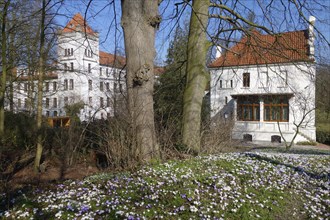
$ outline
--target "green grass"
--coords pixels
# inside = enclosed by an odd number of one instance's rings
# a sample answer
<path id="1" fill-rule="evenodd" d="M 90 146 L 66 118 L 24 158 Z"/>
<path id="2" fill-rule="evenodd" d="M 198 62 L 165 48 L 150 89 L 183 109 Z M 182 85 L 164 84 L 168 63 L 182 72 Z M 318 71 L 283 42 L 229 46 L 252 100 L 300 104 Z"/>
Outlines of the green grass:
<path id="1" fill-rule="evenodd" d="M 298 142 L 295 144 L 300 145 L 315 146 L 317 145 L 317 142 L 311 141 L 302 141 Z"/>

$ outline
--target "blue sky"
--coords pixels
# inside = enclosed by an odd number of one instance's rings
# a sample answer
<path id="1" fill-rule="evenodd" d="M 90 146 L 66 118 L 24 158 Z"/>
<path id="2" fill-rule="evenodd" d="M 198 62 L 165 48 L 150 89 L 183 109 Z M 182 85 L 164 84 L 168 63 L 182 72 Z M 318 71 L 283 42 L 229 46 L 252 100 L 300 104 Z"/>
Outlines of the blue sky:
<path id="1" fill-rule="evenodd" d="M 115 1 L 115 5 L 109 5 L 109 0 L 94 0 L 87 11 L 86 18 L 87 23 L 96 31 L 100 33 L 100 50 L 105 51 L 110 53 L 114 53 L 116 49 L 120 51 L 124 51 L 123 34 L 120 24 L 121 14 L 121 8 L 120 1 Z M 163 64 L 167 53 L 167 49 L 175 27 L 178 18 L 175 16 L 177 12 L 173 4 L 180 1 L 169 0 L 166 4 L 161 5 L 159 12 L 162 16 L 163 21 L 162 21 L 156 37 L 156 49 L 157 53 L 156 62 L 158 64 Z M 88 0 L 65 0 L 64 5 L 61 7 L 60 14 L 57 18 L 57 21 L 61 27 L 65 26 L 68 21 L 78 12 L 85 16 Z M 181 18 L 189 18 L 189 10 L 185 10 L 181 16 Z M 182 26 L 185 19 L 179 19 L 178 23 Z"/>
<path id="2" fill-rule="evenodd" d="M 114 53 L 116 48 L 120 51 L 124 51 L 123 36 L 122 30 L 120 25 L 121 13 L 121 6 L 119 0 L 115 0 L 113 5 L 109 5 L 110 0 L 93 0 L 87 11 L 86 18 L 88 24 L 95 30 L 99 32 L 100 36 L 100 49 L 110 53 Z M 162 16 L 162 21 L 156 37 L 156 50 L 157 54 L 156 61 L 157 64 L 162 64 L 166 58 L 167 50 L 170 41 L 176 24 L 184 25 L 184 21 L 189 20 L 189 6 L 182 12 L 182 5 L 176 7 L 174 3 L 182 2 L 182 0 L 164 0 L 160 7 L 159 11 Z M 279 4 L 277 8 L 272 8 L 272 16 L 268 16 L 273 24 L 275 32 L 299 30 L 305 29 L 307 26 L 306 22 L 301 19 L 297 19 L 297 14 L 289 8 Z M 317 17 L 316 27 L 323 35 L 328 42 L 330 41 L 330 0 L 318 0 L 319 3 L 327 5 L 325 10 L 317 4 L 313 4 L 308 6 L 314 9 L 310 11 L 304 11 L 307 17 L 311 14 Z M 59 25 L 63 26 L 71 19 L 73 15 L 80 12 L 84 17 L 89 0 L 65 0 L 60 10 L 60 15 L 56 17 Z M 245 15 L 250 11 L 254 11 L 256 15 L 256 21 L 266 26 L 270 26 L 270 21 L 267 20 L 261 10 L 260 6 L 256 0 L 245 0 L 234 6 Z M 316 50 L 324 57 L 330 58 L 330 53 L 329 44 L 317 42 L 317 48 L 322 48 L 322 50 Z M 214 21 L 209 25 L 210 34 L 217 31 L 218 23 Z M 264 5 L 271 0 L 262 1 Z M 310 1 L 305 1 L 307 5 Z M 233 2 L 228 0 L 229 4 Z M 283 21 L 285 16 L 285 23 Z M 178 18 L 177 14 L 181 17 Z"/>

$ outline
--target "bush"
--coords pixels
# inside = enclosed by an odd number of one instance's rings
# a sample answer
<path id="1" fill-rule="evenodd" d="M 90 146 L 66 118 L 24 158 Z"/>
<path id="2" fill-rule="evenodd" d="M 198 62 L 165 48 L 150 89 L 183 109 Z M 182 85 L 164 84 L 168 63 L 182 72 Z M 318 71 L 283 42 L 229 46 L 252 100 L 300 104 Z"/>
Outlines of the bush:
<path id="1" fill-rule="evenodd" d="M 5 112 L 5 134 L 3 138 L 2 143 L 4 149 L 29 149 L 35 145 L 36 136 L 37 132 L 35 128 L 35 121 L 34 117 L 30 116 L 31 115 L 25 113 L 21 113 Z"/>
<path id="2" fill-rule="evenodd" d="M 231 141 L 232 130 L 234 125 L 234 121 L 230 119 L 227 120 L 227 121 L 222 118 L 214 118 L 210 123 L 210 124 L 207 128 L 203 129 L 202 142 L 202 153 L 207 154 L 214 154 L 222 152 L 230 152 L 234 150 L 232 140 Z"/>
<path id="3" fill-rule="evenodd" d="M 97 166 L 100 168 L 123 169 L 135 166 L 135 159 L 133 155 L 132 148 L 132 143 L 133 139 L 130 135 L 129 131 L 130 127 L 126 120 L 120 117 L 116 117 L 106 120 L 96 120 L 89 124 L 86 130 L 85 144 L 92 152 L 93 156 L 96 161 Z"/>
<path id="4" fill-rule="evenodd" d="M 295 143 L 298 145 L 306 145 L 315 146 L 318 144 L 316 142 L 312 141 L 302 141 Z"/>
<path id="5" fill-rule="evenodd" d="M 322 130 L 317 130 L 316 133 L 316 139 L 319 143 L 330 144 L 330 132 Z"/>

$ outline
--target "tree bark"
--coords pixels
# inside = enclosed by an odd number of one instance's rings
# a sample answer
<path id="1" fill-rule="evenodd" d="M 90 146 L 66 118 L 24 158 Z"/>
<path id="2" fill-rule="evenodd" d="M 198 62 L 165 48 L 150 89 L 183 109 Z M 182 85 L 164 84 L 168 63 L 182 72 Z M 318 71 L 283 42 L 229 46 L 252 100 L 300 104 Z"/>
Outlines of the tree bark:
<path id="1" fill-rule="evenodd" d="M 0 141 L 3 137 L 4 133 L 4 125 L 5 117 L 4 113 L 5 101 L 6 83 L 7 71 L 7 36 L 6 31 L 7 17 L 10 0 L 6 0 L 4 4 L 2 15 L 1 34 L 1 42 L 2 48 L 1 46 L 2 74 L 0 84 Z"/>
<path id="2" fill-rule="evenodd" d="M 15 74 L 15 68 L 14 70 L 15 64 L 15 55 L 16 49 L 14 44 L 15 40 L 15 35 L 14 31 L 11 31 L 9 34 L 9 64 L 7 63 L 8 68 L 9 66 L 9 75 L 8 79 L 9 85 L 9 109 L 12 113 L 14 110 L 14 91 L 13 82 Z M 13 14 L 13 20 L 15 20 L 15 14 Z"/>
<path id="3" fill-rule="evenodd" d="M 154 68 L 155 48 L 154 44 L 155 38 L 155 34 L 160 22 L 160 17 L 158 13 L 158 0 L 122 0 L 121 4 L 122 8 L 122 25 L 124 32 L 124 37 L 126 57 L 126 74 L 128 106 L 131 127 L 132 141 L 133 145 L 131 150 L 133 155 L 140 161 L 149 161 L 150 159 L 159 157 L 159 151 L 155 134 L 153 100 L 154 80 Z"/>
<path id="4" fill-rule="evenodd" d="M 187 146 L 190 151 L 198 154 L 200 151 L 201 133 L 200 135 L 201 121 L 201 114 L 203 98 L 205 93 L 205 90 L 209 81 L 209 74 L 206 65 L 206 60 L 208 48 L 210 45 L 206 37 L 206 30 L 208 22 L 208 11 L 210 4 L 209 0 L 193 0 L 189 34 L 188 39 L 188 45 L 187 72 L 186 85 L 184 93 L 183 102 L 182 136 L 182 143 Z"/>
<path id="5" fill-rule="evenodd" d="M 35 172 L 39 172 L 40 170 L 40 164 L 43 148 L 43 144 L 42 123 L 42 109 L 43 87 L 43 80 L 45 69 L 44 51 L 45 39 L 45 24 L 46 4 L 45 0 L 43 0 L 42 5 L 40 28 L 40 46 L 39 51 L 40 51 L 39 55 L 38 82 L 38 88 L 37 109 L 37 117 L 36 119 L 38 135 L 37 136 L 37 148 L 36 155 L 34 163 L 34 168 Z"/>

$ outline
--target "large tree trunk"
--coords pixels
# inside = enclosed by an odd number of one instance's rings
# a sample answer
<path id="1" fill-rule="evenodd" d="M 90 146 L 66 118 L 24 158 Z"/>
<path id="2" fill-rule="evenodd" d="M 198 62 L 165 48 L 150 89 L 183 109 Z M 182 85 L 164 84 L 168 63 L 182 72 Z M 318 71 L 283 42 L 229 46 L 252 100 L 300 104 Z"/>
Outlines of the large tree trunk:
<path id="1" fill-rule="evenodd" d="M 206 65 L 206 60 L 209 43 L 206 37 L 206 30 L 208 22 L 208 11 L 210 4 L 209 0 L 194 0 L 192 6 L 192 10 L 190 22 L 190 27 L 188 39 L 188 49 L 186 87 L 184 92 L 183 103 L 182 136 L 184 144 L 194 153 L 199 153 L 201 137 L 200 133 L 201 123 L 201 114 L 203 98 L 205 93 L 206 86 L 209 81 L 209 74 Z"/>
<path id="2" fill-rule="evenodd" d="M 153 99 L 154 75 L 154 66 L 155 50 L 154 43 L 156 30 L 160 22 L 160 18 L 158 14 L 158 0 L 122 0 L 122 26 L 124 30 L 124 35 L 126 58 L 127 62 L 126 69 L 127 95 L 128 99 L 128 109 L 130 118 L 132 135 L 133 140 L 132 153 L 139 161 L 148 161 L 152 158 L 159 157 L 159 151 L 156 140 L 155 133 Z"/>
<path id="3" fill-rule="evenodd" d="M 40 164 L 43 148 L 43 135 L 41 129 L 42 131 L 42 109 L 43 87 L 43 78 L 45 70 L 45 62 L 44 58 L 45 54 L 44 52 L 45 36 L 45 22 L 46 4 L 45 0 L 43 0 L 42 5 L 40 29 L 40 35 L 39 62 L 38 75 L 39 73 L 38 82 L 38 88 L 37 109 L 37 117 L 36 119 L 38 135 L 37 136 L 37 148 L 36 155 L 34 163 L 34 169 L 37 173 L 40 169 Z"/>
<path id="4" fill-rule="evenodd" d="M 1 38 L 1 43 L 2 47 L 1 54 L 2 65 L 1 63 L 2 68 L 2 72 L 0 84 L 0 140 L 2 140 L 4 133 L 4 128 L 5 114 L 4 116 L 5 98 L 6 86 L 7 68 L 7 41 L 6 26 L 7 20 L 8 8 L 11 0 L 7 0 L 4 4 L 3 11 L 2 10 Z"/>

